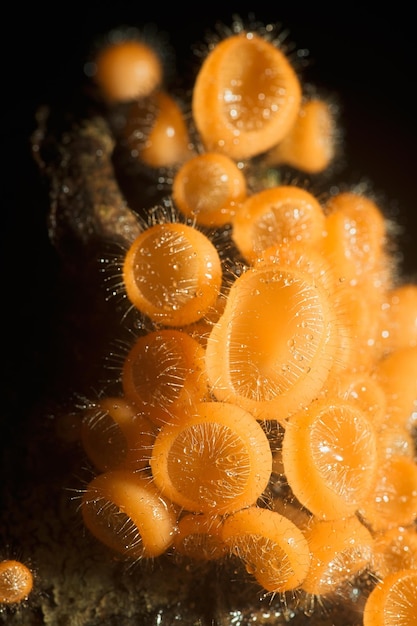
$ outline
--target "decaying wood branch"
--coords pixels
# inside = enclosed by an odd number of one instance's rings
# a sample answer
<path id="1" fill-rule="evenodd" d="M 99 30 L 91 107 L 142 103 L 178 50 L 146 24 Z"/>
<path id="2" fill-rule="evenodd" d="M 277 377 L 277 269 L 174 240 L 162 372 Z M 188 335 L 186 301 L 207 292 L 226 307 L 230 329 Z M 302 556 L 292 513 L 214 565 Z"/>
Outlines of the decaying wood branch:
<path id="1" fill-rule="evenodd" d="M 51 240 L 57 248 L 64 249 L 75 242 L 85 246 L 96 240 L 117 238 L 127 242 L 131 241 L 139 234 L 140 229 L 137 217 L 128 205 L 116 181 L 112 158 L 115 142 L 111 134 L 110 128 L 104 117 L 98 115 L 77 122 L 58 139 L 50 134 L 48 127 L 48 109 L 42 108 L 38 115 L 39 126 L 32 139 L 33 152 L 41 169 L 49 179 L 50 195 L 49 234 Z"/>

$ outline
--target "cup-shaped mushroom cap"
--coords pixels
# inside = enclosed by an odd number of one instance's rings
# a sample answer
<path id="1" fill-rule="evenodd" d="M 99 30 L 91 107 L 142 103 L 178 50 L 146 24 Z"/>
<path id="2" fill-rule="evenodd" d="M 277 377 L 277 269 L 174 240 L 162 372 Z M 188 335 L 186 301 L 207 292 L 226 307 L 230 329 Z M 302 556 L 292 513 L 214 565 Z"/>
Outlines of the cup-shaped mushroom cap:
<path id="1" fill-rule="evenodd" d="M 301 101 L 301 87 L 297 74 L 283 51 L 265 39 L 251 32 L 244 32 L 229 37 L 220 42 L 211 50 L 201 66 L 193 89 L 192 110 L 194 120 L 206 150 L 224 153 L 236 160 L 250 158 L 260 154 L 279 142 L 290 129 L 297 115 Z"/>

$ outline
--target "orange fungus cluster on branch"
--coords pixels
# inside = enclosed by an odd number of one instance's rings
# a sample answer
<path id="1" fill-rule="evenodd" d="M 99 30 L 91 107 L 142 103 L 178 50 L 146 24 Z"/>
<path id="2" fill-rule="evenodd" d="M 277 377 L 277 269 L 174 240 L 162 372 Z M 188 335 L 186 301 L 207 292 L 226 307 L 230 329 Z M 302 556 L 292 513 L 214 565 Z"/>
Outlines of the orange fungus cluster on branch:
<path id="1" fill-rule="evenodd" d="M 301 184 L 279 181 L 280 168 L 287 165 L 302 174 L 319 174 L 329 167 L 338 152 L 336 114 L 327 99 L 307 94 L 292 62 L 269 32 L 239 28 L 209 46 L 194 83 L 188 120 L 166 92 L 151 49 L 111 46 L 97 57 L 95 78 L 104 100 L 123 109 L 126 124 L 118 137 L 133 159 L 171 174 L 171 215 L 145 223 L 124 254 L 120 278 L 128 305 L 143 319 L 143 331 L 133 342 L 119 371 L 120 395 L 103 395 L 84 412 L 82 431 L 83 448 L 98 473 L 85 490 L 81 508 L 84 522 L 93 535 L 120 555 L 135 558 L 152 557 L 171 552 L 196 560 L 237 558 L 266 592 L 279 593 L 296 590 L 317 596 L 329 594 L 367 569 L 378 581 L 365 607 L 365 626 L 412 624 L 408 615 L 417 613 L 417 468 L 413 436 L 417 407 L 417 285 L 402 281 L 392 246 L 391 223 L 373 194 L 360 187 L 332 190 L 326 198 Z M 393 606 L 400 595 L 408 606 L 395 623 Z M 143 91 L 137 87 L 140 65 Z M 142 62 L 132 63 L 135 49 Z M 175 104 L 175 120 L 167 114 Z"/>

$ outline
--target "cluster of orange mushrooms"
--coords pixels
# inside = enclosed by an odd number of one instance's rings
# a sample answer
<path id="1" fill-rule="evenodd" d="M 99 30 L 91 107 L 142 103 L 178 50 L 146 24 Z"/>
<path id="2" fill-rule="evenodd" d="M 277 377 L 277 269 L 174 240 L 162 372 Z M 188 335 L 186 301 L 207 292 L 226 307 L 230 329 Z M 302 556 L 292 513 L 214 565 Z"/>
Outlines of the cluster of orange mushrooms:
<path id="1" fill-rule="evenodd" d="M 82 494 L 81 518 L 92 535 L 122 557 L 141 560 L 171 553 L 187 560 L 239 559 L 266 594 L 329 595 L 367 570 L 375 580 L 364 608 L 364 626 L 411 626 L 417 612 L 417 470 L 415 442 L 417 411 L 417 285 L 401 279 L 390 221 L 374 196 L 360 185 L 347 189 L 335 188 L 324 198 L 300 183 L 283 182 L 278 175 L 282 166 L 312 176 L 329 169 L 338 151 L 337 112 L 332 101 L 304 89 L 298 73 L 268 27 L 258 31 L 237 27 L 209 45 L 194 82 L 189 111 L 163 87 L 163 66 L 157 50 L 138 38 L 120 38 L 104 45 L 87 69 L 109 111 L 123 103 L 125 112 L 118 139 L 128 149 L 131 159 L 170 175 L 170 211 L 156 210 L 123 252 L 119 280 L 128 309 L 135 310 L 143 322 L 119 369 L 120 394 L 103 394 L 82 411 L 81 441 L 96 474 Z"/>

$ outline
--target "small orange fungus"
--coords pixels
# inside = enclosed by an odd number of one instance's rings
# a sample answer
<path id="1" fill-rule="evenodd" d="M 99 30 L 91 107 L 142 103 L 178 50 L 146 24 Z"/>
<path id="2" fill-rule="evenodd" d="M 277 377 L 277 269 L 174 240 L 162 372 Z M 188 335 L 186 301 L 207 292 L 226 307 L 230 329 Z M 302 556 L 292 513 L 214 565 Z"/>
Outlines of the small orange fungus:
<path id="1" fill-rule="evenodd" d="M 129 352 L 124 362 L 122 377 L 123 388 L 126 395 L 132 402 L 146 411 L 151 419 L 158 424 L 162 415 L 179 415 L 182 410 L 189 408 L 192 404 L 203 399 L 208 392 L 208 382 L 204 367 L 204 349 L 200 343 L 185 332 L 175 329 L 161 329 L 138 337 Z"/>
<path id="2" fill-rule="evenodd" d="M 385 248 L 387 241 L 387 232 L 386 219 L 380 208 L 371 198 L 357 192 L 341 192 L 330 198 L 325 207 L 326 213 L 326 235 L 322 243 L 322 249 L 324 254 L 329 256 L 339 276 L 356 284 L 359 278 L 380 268 L 380 264 L 385 260 Z"/>
<path id="3" fill-rule="evenodd" d="M 221 152 L 236 160 L 250 158 L 267 150 L 278 143 L 287 133 L 296 119 L 301 101 L 301 88 L 299 80 L 291 64 L 283 52 L 265 39 L 251 32 L 244 32 L 224 39 L 211 50 L 201 67 L 194 85 L 192 101 L 192 112 L 198 130 L 207 151 Z"/>
<path id="4" fill-rule="evenodd" d="M 252 261 L 264 251 L 274 245 L 291 244 L 313 245 L 323 237 L 325 217 L 321 206 L 317 199 L 309 192 L 294 185 L 283 185 L 260 191 L 247 198 L 233 219 L 233 239 L 240 252 L 247 260 Z"/>
<path id="5" fill-rule="evenodd" d="M 404 283 L 392 289 L 387 295 L 387 300 L 383 307 L 381 327 L 381 333 L 383 348 L 387 351 L 391 351 L 405 347 L 413 347 L 417 346 L 417 284 L 409 283 Z"/>
<path id="6" fill-rule="evenodd" d="M 27 599 L 33 588 L 34 581 L 32 572 L 25 564 L 19 561 L 10 559 L 11 560 L 4 560 L 0 562 L 0 604 L 10 605 L 21 602 Z"/>
<path id="7" fill-rule="evenodd" d="M 273 165 L 289 165 L 301 171 L 311 174 L 316 174 L 325 170 L 330 164 L 334 158 L 337 144 L 337 131 L 334 107 L 331 103 L 319 98 L 313 98 L 302 103 L 295 122 L 289 131 L 278 144 L 271 149 L 267 155 L 267 163 Z"/>
<path id="8" fill-rule="evenodd" d="M 148 464 L 151 448 L 155 437 L 153 425 L 145 416 L 137 412 L 133 405 L 123 398 L 115 397 L 105 397 L 100 399 L 85 411 L 82 424 L 81 433 L 82 443 L 88 457 L 99 471 L 104 471 L 121 467 L 134 471 L 144 469 Z"/>
<path id="9" fill-rule="evenodd" d="M 223 315 L 215 325 L 207 341 L 206 354 L 206 367 L 212 390 L 218 400 L 236 403 L 252 413 L 259 419 L 271 419 L 285 423 L 288 416 L 313 400 L 321 390 L 332 366 L 332 359 L 337 348 L 336 335 L 338 331 L 329 294 L 314 276 L 297 268 L 268 264 L 248 270 L 236 279 L 230 290 Z"/>
<path id="10" fill-rule="evenodd" d="M 161 60 L 156 52 L 147 44 L 138 40 L 125 40 L 105 45 L 96 55 L 94 79 L 99 87 L 102 95 L 109 103 L 125 102 L 147 96 L 161 83 L 163 72 Z"/>
<path id="11" fill-rule="evenodd" d="M 355 516 L 333 520 L 314 520 L 304 532 L 309 548 L 311 556 L 311 563 L 308 574 L 302 584 L 302 589 L 308 593 L 316 595 L 324 595 L 335 591 L 342 584 L 353 579 L 356 575 L 366 569 L 371 560 L 373 540 L 371 533 Z"/>
<path id="12" fill-rule="evenodd" d="M 123 279 L 128 297 L 132 304 L 154 321 L 171 326 L 180 326 L 192 323 L 202 318 L 216 302 L 222 281 L 222 269 L 219 255 L 214 245 L 206 235 L 189 225 L 169 222 L 157 224 L 146 229 L 137 237 L 126 254 L 123 266 Z"/>
<path id="13" fill-rule="evenodd" d="M 393 456 L 407 456 L 413 459 L 416 455 L 415 444 L 412 429 L 407 425 L 387 418 L 377 431 L 378 447 L 378 452 L 381 462 L 386 458 Z"/>
<path id="14" fill-rule="evenodd" d="M 259 583 L 265 590 L 275 593 L 281 593 L 295 589 L 301 584 L 307 574 L 310 562 L 310 553 L 306 539 L 298 527 L 290 520 L 277 512 L 253 506 L 237 512 L 227 517 L 224 521 L 222 535 L 224 540 L 229 546 L 232 552 L 244 562 L 248 573 L 252 574 Z"/>
<path id="15" fill-rule="evenodd" d="M 384 389 L 386 396 L 386 418 L 391 423 L 394 421 L 406 425 L 413 411 L 417 410 L 417 346 L 407 346 L 389 353 L 386 357 L 381 359 L 377 364 L 373 372 L 374 377 Z"/>
<path id="16" fill-rule="evenodd" d="M 401 455 L 393 455 L 382 460 L 378 466 L 376 483 L 373 490 L 361 507 L 361 514 L 374 531 L 386 530 L 395 526 L 407 526 L 413 523 L 417 517 L 417 465 L 412 457 Z"/>
<path id="17" fill-rule="evenodd" d="M 154 168 L 171 167 L 181 163 L 192 156 L 188 131 L 181 108 L 175 99 L 164 91 L 160 90 L 148 97 L 138 100 L 131 105 L 127 115 L 126 125 L 124 131 L 127 144 L 133 157 Z"/>
<path id="18" fill-rule="evenodd" d="M 163 498 L 150 480 L 136 473 L 124 470 L 114 470 L 99 474 L 88 485 L 83 496 L 81 509 L 84 522 L 89 531 L 101 542 L 117 553 L 130 558 L 155 557 L 165 552 L 172 542 L 177 521 L 173 506 Z"/>
<path id="19" fill-rule="evenodd" d="M 187 325 L 181 328 L 181 329 L 199 342 L 205 348 L 207 341 L 214 324 L 217 322 L 224 310 L 226 300 L 221 293 L 215 304 L 203 318 L 192 324 Z"/>
<path id="20" fill-rule="evenodd" d="M 353 371 L 343 372 L 334 383 L 334 386 L 330 389 L 328 393 L 336 394 L 340 399 L 360 408 L 367 416 L 376 428 L 380 425 L 384 418 L 386 405 L 386 396 L 383 388 L 369 372 L 360 371 Z"/>
<path id="21" fill-rule="evenodd" d="M 358 407 L 345 403 L 328 401 L 312 403 L 310 407 L 290 417 L 287 423 L 283 441 L 282 456 L 287 480 L 295 495 L 301 503 L 319 518 L 331 520 L 352 515 L 367 499 L 376 482 L 377 458 L 377 444 L 375 430 L 367 416 Z"/>
<path id="22" fill-rule="evenodd" d="M 196 156 L 183 164 L 174 177 L 172 191 L 174 201 L 183 214 L 196 220 L 200 224 L 207 226 L 220 226 L 232 221 L 233 217 L 240 209 L 240 205 L 246 196 L 246 178 L 235 162 L 226 155 L 208 152 Z"/>
<path id="23" fill-rule="evenodd" d="M 342 364 L 346 369 L 369 374 L 372 368 L 381 355 L 378 345 L 379 319 L 379 310 L 383 300 L 382 290 L 368 284 L 354 284 L 345 282 L 344 278 L 340 276 L 339 288 L 335 290 L 333 299 L 339 322 L 344 325 L 349 337 L 350 350 L 348 350 Z M 333 266 L 333 273 L 338 271 L 338 266 Z M 365 292 L 367 297 L 362 297 Z"/>
<path id="24" fill-rule="evenodd" d="M 381 580 L 388 575 L 397 571 L 405 569 L 417 569 L 417 527 L 414 525 L 406 527 L 400 526 L 375 534 L 373 548 L 372 569 Z"/>
<path id="25" fill-rule="evenodd" d="M 364 626 L 415 626 L 417 613 L 417 569 L 402 569 L 388 575 L 385 579 L 378 583 L 369 595 L 365 604 L 363 615 L 363 622 Z"/>
<path id="26" fill-rule="evenodd" d="M 272 471 L 272 455 L 267 437 L 260 425 L 249 413 L 237 406 L 216 402 L 204 402 L 196 406 L 192 414 L 186 420 L 162 426 L 154 444 L 151 462 L 152 474 L 156 484 L 163 494 L 177 504 L 190 512 L 214 513 L 221 514 L 231 512 L 248 505 L 254 504 L 266 488 Z"/>
<path id="27" fill-rule="evenodd" d="M 215 560 L 225 557 L 229 549 L 222 539 L 221 533 L 223 520 L 222 516 L 216 515 L 187 513 L 181 518 L 178 524 L 178 530 L 174 539 L 173 548 L 180 554 L 191 559 L 198 561 L 208 561 Z"/>

